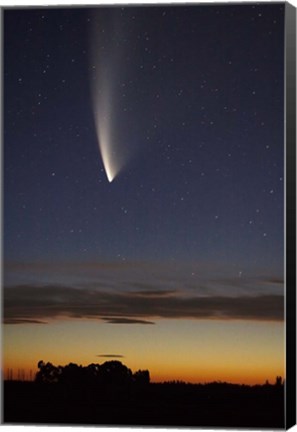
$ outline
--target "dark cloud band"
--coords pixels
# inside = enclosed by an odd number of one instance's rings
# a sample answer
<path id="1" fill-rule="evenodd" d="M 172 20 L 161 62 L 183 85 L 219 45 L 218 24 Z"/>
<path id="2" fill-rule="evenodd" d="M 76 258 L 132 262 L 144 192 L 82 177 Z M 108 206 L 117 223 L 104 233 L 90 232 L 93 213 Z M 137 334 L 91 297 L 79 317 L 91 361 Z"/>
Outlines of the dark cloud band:
<path id="1" fill-rule="evenodd" d="M 284 317 L 284 299 L 282 295 L 277 295 L 231 296 L 184 296 L 180 293 L 156 296 L 144 292 L 140 297 L 138 293 L 126 292 L 109 292 L 84 288 L 77 288 L 58 286 L 17 286 L 4 289 L 4 319 L 7 324 L 32 323 L 44 323 L 44 320 L 62 317 L 73 318 L 79 318 L 100 319 L 111 324 L 153 324 L 153 320 L 165 318 L 174 319 L 208 319 L 229 320 L 236 319 L 243 320 L 282 321 Z"/>

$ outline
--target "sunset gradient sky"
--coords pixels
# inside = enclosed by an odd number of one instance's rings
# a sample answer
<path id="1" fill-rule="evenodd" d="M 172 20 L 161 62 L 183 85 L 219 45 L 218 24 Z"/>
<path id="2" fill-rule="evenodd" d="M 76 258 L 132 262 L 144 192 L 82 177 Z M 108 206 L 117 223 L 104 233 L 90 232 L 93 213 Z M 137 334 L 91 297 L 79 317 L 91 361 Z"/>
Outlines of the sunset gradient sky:
<path id="1" fill-rule="evenodd" d="M 204 382 L 217 380 L 252 384 L 275 380 L 276 374 L 285 377 L 284 316 L 284 3 L 263 4 L 129 7 L 5 9 L 4 14 L 4 318 L 3 371 L 23 369 L 35 371 L 39 359 L 62 365 L 71 362 L 80 364 L 101 363 L 112 358 L 119 359 L 133 370 L 149 368 L 152 381 L 174 380 Z"/>

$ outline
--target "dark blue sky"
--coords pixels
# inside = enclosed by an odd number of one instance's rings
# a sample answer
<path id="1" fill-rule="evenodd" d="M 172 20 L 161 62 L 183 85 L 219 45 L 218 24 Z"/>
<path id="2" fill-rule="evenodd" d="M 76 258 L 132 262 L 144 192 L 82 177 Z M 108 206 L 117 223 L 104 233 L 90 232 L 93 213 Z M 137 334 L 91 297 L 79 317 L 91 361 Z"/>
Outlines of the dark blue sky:
<path id="1" fill-rule="evenodd" d="M 284 3 L 251 5 L 101 8 L 19 9 L 4 10 L 4 256 L 7 261 L 64 261 L 147 260 L 206 262 L 234 267 L 239 271 L 260 272 L 282 275 L 283 268 L 284 158 Z M 101 79 L 94 71 L 94 53 L 97 49 L 101 64 L 108 64 L 115 91 L 111 103 L 116 120 L 114 124 L 122 145 L 140 150 L 128 166 L 110 184 L 107 180 L 98 146 L 92 103 L 92 81 Z"/>

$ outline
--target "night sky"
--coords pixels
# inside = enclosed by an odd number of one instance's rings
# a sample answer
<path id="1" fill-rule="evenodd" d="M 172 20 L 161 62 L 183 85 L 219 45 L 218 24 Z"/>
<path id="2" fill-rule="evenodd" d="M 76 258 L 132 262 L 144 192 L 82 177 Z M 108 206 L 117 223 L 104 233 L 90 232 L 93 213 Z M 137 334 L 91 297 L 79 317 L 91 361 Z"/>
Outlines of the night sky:
<path id="1" fill-rule="evenodd" d="M 138 281 L 137 289 L 148 291 L 146 283 L 163 296 L 189 289 L 196 294 L 195 279 L 200 288 L 202 279 L 205 293 L 219 296 L 254 293 L 283 296 L 284 207 L 284 3 L 267 4 L 132 7 L 5 9 L 4 16 L 4 273 L 6 286 L 19 294 L 20 284 L 38 290 L 38 286 L 80 284 L 84 277 L 93 284 L 96 279 L 106 286 L 124 285 L 133 291 L 131 280 Z M 122 324 L 127 319 L 140 320 L 171 316 L 158 311 L 144 316 L 140 310 L 115 313 L 118 298 L 105 321 Z M 33 312 L 21 315 L 15 306 L 16 296 L 9 302 L 9 319 L 42 319 Z M 109 182 L 101 150 L 103 145 L 109 151 L 115 177 Z M 117 277 L 113 271 L 108 275 L 107 266 L 122 265 Z M 274 300 L 269 319 L 278 320 L 282 312 L 274 311 Z M 252 318 L 247 312 L 248 319 L 268 318 L 256 311 Z M 35 292 L 29 291 L 29 299 L 35 298 Z"/>

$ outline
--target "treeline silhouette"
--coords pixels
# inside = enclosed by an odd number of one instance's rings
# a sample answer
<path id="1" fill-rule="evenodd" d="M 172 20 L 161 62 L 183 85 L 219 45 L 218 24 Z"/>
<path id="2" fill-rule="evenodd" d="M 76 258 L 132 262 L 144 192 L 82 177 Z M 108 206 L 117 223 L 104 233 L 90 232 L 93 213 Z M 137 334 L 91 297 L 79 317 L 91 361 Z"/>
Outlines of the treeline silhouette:
<path id="1" fill-rule="evenodd" d="M 275 383 L 251 386 L 217 381 L 204 384 L 192 384 L 181 381 L 172 381 L 161 383 L 151 383 L 149 370 L 139 370 L 134 373 L 126 366 L 119 361 L 112 360 L 101 364 L 93 363 L 87 366 L 80 366 L 74 363 L 63 366 L 56 366 L 51 363 L 42 361 L 38 362 L 38 371 L 33 382 L 4 381 L 4 423 L 102 425 L 204 427 L 284 428 L 284 418 L 284 384 L 281 377 L 276 377 Z"/>
<path id="2" fill-rule="evenodd" d="M 116 386 L 125 387 L 133 384 L 136 385 L 146 385 L 150 383 L 150 375 L 148 370 L 139 370 L 134 373 L 126 366 L 119 361 L 107 361 L 101 365 L 93 363 L 85 367 L 74 363 L 70 363 L 65 366 L 55 366 L 49 362 L 45 363 L 42 360 L 38 362 L 38 371 L 35 378 L 36 383 L 43 383 L 47 384 L 54 383 L 70 386 L 102 386 L 106 387 L 111 386 Z"/>

